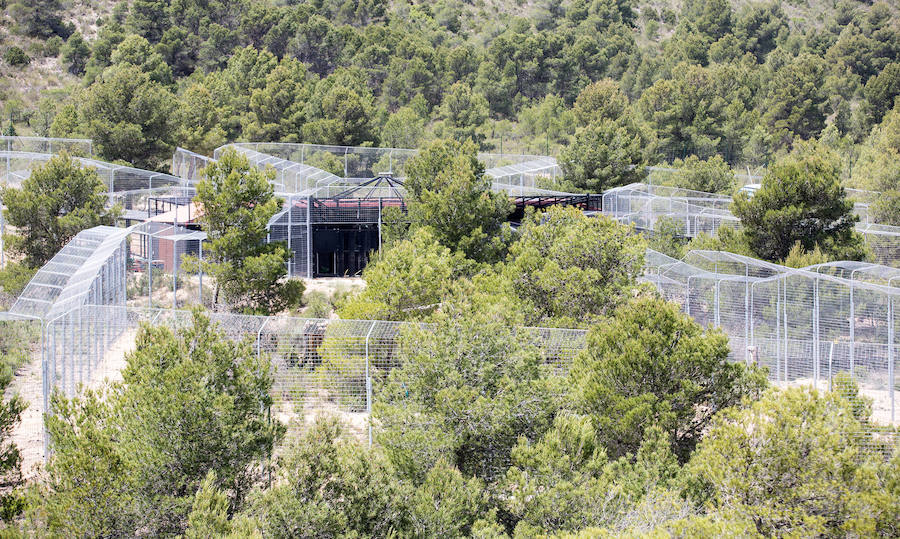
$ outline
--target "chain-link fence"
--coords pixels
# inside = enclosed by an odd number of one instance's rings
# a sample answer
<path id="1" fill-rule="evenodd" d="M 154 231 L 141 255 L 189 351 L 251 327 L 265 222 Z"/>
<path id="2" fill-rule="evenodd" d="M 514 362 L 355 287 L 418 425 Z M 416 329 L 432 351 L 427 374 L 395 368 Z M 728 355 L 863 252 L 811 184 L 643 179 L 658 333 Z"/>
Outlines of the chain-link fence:
<path id="1" fill-rule="evenodd" d="M 274 366 L 273 405 L 272 415 L 297 433 L 320 412 L 338 413 L 363 437 L 367 436 L 373 399 L 390 370 L 400 366 L 399 351 L 401 332 L 411 324 L 381 321 L 327 320 L 209 313 L 210 318 L 228 338 L 249 340 L 257 354 L 265 355 Z M 48 322 L 45 330 L 43 402 L 45 410 L 54 387 L 68 396 L 74 396 L 80 386 L 97 387 L 106 378 L 117 379 L 125 363 L 125 354 L 134 349 L 137 332 L 141 323 L 179 327 L 189 323 L 192 315 L 189 311 L 127 308 L 119 306 L 85 306 L 71 311 Z M 521 328 L 521 332 L 541 351 L 543 361 L 558 372 L 567 372 L 576 354 L 585 348 L 585 331 L 545 328 Z"/>
<path id="2" fill-rule="evenodd" d="M 655 274 L 647 278 L 658 283 L 664 295 L 679 302 L 699 322 L 720 328 L 730 336 L 734 359 L 766 366 L 775 385 L 811 385 L 823 390 L 835 389 L 835 385 L 853 379 L 864 397 L 873 400 L 873 423 L 868 439 L 896 421 L 894 406 L 896 354 L 899 343 L 889 346 L 895 330 L 891 299 L 869 297 L 854 288 L 854 301 L 863 301 L 860 306 L 826 309 L 817 314 L 806 303 L 824 306 L 841 302 L 840 278 L 820 273 L 818 297 L 814 284 L 801 286 L 804 275 L 786 271 L 771 278 L 740 276 L 723 273 L 712 277 L 697 268 L 688 285 L 674 286 L 683 279 L 676 276 L 668 286 L 664 282 L 673 275 L 665 265 L 657 265 Z M 288 425 L 291 436 L 301 432 L 320 413 L 338 414 L 363 440 L 371 436 L 370 413 L 391 371 L 401 366 L 405 346 L 417 346 L 403 335 L 409 329 L 428 330 L 428 326 L 382 321 L 329 320 L 208 313 L 211 319 L 228 338 L 248 340 L 256 353 L 269 358 L 274 368 L 272 417 Z M 42 406 L 47 407 L 50 392 L 55 388 L 72 397 L 81 386 L 97 387 L 105 378 L 118 379 L 141 323 L 177 328 L 189 324 L 192 316 L 189 311 L 84 306 L 50 321 L 45 328 Z M 575 358 L 586 346 L 586 331 L 546 328 L 520 328 L 515 332 L 539 351 L 541 362 L 554 372 L 565 375 Z M 856 333 L 839 318 L 852 311 L 857 313 Z M 896 440 L 889 433 L 880 437 L 889 449 Z M 666 260 L 650 253 L 651 267 Z M 853 334 L 857 341 L 846 340 L 844 333 Z"/>
<path id="3" fill-rule="evenodd" d="M 714 235 L 720 227 L 740 228 L 741 222 L 729 209 L 732 199 L 725 196 L 665 186 L 636 183 L 606 191 L 603 195 L 603 213 L 623 223 L 634 225 L 637 229 L 658 232 L 663 226 L 674 227 L 672 231 L 683 237 L 694 237 L 701 233 Z M 863 237 L 877 263 L 892 266 L 900 265 L 900 227 L 869 223 L 868 204 L 858 203 L 854 206 L 861 219 L 855 228 Z"/>
<path id="4" fill-rule="evenodd" d="M 91 140 L 87 139 L 39 137 L 14 136 L 0 136 L 0 149 L 10 152 L 28 152 L 50 154 L 66 152 L 70 155 L 90 158 L 93 154 L 93 145 Z"/>
<path id="5" fill-rule="evenodd" d="M 729 336 L 732 359 L 767 367 L 772 382 L 783 385 L 811 385 L 821 389 L 833 389 L 836 380 L 846 376 L 859 386 L 861 395 L 872 401 L 874 420 L 882 424 L 900 423 L 896 400 L 900 379 L 898 375 L 900 347 L 897 331 L 900 320 L 894 313 L 900 294 L 894 283 L 900 271 L 888 267 L 862 263 L 834 263 L 800 269 L 788 268 L 733 254 L 714 251 L 691 251 L 682 262 L 652 251 L 647 254 L 646 280 L 654 284 L 665 298 L 678 303 L 687 314 L 703 325 L 719 328 Z"/>

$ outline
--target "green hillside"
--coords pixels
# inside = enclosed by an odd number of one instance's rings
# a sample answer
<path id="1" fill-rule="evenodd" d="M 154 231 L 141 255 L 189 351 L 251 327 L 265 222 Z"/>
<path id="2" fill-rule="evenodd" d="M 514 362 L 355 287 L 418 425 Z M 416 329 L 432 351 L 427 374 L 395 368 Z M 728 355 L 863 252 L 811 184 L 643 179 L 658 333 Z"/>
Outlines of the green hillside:
<path id="1" fill-rule="evenodd" d="M 129 0 L 0 0 L 0 127 L 4 135 L 91 138 L 67 143 L 110 163 L 69 155 L 21 151 L 23 138 L 3 137 L 2 235 L 0 348 L 0 537 L 342 538 L 540 538 L 900 537 L 900 342 L 895 307 L 900 297 L 900 34 L 897 2 L 673 0 Z"/>
<path id="2" fill-rule="evenodd" d="M 473 138 L 484 150 L 558 154 L 573 143 L 580 125 L 571 116 L 576 97 L 590 82 L 613 79 L 630 103 L 617 120 L 628 118 L 644 149 L 635 159 L 652 164 L 695 155 L 705 159 L 718 153 L 736 168 L 759 167 L 793 146 L 794 139 L 826 138 L 839 148 L 858 148 L 893 104 L 900 40 L 895 4 L 858 2 L 634 1 L 626 0 L 511 2 L 403 2 L 322 0 L 315 2 L 213 2 L 137 0 L 117 3 L 40 0 L 38 2 L 5 1 L 0 37 L 4 129 L 21 134 L 94 137 L 103 158 L 133 160 L 141 167 L 162 167 L 175 143 L 205 153 L 225 140 L 245 140 L 414 146 L 432 138 Z M 141 118 L 91 110 L 89 103 L 103 92 L 104 82 L 119 75 L 154 93 L 167 121 L 151 127 L 153 111 Z M 131 145 L 106 139 L 112 125 L 135 126 L 142 140 L 153 137 L 153 155 L 137 156 L 115 149 Z"/>

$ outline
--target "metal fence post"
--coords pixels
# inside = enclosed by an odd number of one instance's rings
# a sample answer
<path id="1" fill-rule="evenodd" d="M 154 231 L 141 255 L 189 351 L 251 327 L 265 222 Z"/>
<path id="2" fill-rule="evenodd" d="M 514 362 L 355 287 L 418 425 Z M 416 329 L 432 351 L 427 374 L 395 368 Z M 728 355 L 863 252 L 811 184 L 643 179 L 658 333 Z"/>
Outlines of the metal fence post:
<path id="1" fill-rule="evenodd" d="M 257 358 L 259 359 L 261 356 L 261 334 L 263 330 L 266 326 L 271 318 L 266 316 L 265 320 L 259 328 L 257 335 Z"/>
<path id="2" fill-rule="evenodd" d="M 690 289 L 691 279 L 690 275 L 687 279 L 687 285 L 686 304 L 685 302 L 686 308 L 686 313 L 689 317 L 691 315 L 690 308 Z"/>
<path id="3" fill-rule="evenodd" d="M 745 279 L 744 316 L 744 338 L 745 362 L 747 362 L 748 356 L 748 347 L 750 346 L 749 335 L 749 319 L 750 315 L 749 306 L 750 291 L 749 278 L 749 265 L 745 264 Z"/>
<path id="4" fill-rule="evenodd" d="M 313 255 L 312 250 L 313 246 L 311 217 L 312 207 L 312 196 L 307 194 L 307 214 L 306 218 L 307 236 L 307 278 L 313 278 Z"/>
<path id="5" fill-rule="evenodd" d="M 781 290 L 781 282 L 780 278 L 777 282 L 776 295 L 776 310 L 775 314 L 776 338 L 776 353 L 775 376 L 776 381 L 780 377 L 782 356 L 782 340 L 781 332 L 782 326 L 781 319 L 782 313 Z"/>
<path id="6" fill-rule="evenodd" d="M 891 415 L 891 422 L 895 422 L 895 400 L 894 357 L 894 308 L 893 295 L 890 295 L 888 307 L 888 387 L 890 395 Z"/>
<path id="7" fill-rule="evenodd" d="M 177 287 L 178 265 L 178 248 L 179 242 L 173 237 L 173 264 L 172 268 L 173 276 L 173 302 L 172 306 L 173 310 L 177 309 Z M 177 230 L 173 232 L 177 235 Z M 177 207 L 176 205 L 176 215 L 177 213 Z"/>
<path id="8" fill-rule="evenodd" d="M 143 235 L 146 239 L 147 251 L 147 265 L 148 287 L 148 308 L 153 309 L 152 298 L 152 279 L 153 257 L 153 238 L 152 234 L 148 233 Z"/>
<path id="9" fill-rule="evenodd" d="M 813 320 L 813 343 L 814 379 L 815 387 L 818 389 L 819 378 L 820 374 L 820 333 L 819 328 L 820 324 L 819 283 L 818 272 L 814 282 L 814 297 Z"/>
<path id="10" fill-rule="evenodd" d="M 830 344 L 829 361 L 829 391 L 833 391 L 833 363 L 834 341 L 832 340 Z"/>
<path id="11" fill-rule="evenodd" d="M 720 328 L 720 283 L 721 281 L 717 278 L 715 282 L 714 293 L 714 318 L 713 323 L 715 328 Z"/>
<path id="12" fill-rule="evenodd" d="M 365 340 L 365 370 L 366 392 L 366 409 L 368 417 L 368 439 L 369 447 L 371 447 L 373 442 L 372 423 L 372 382 L 370 374 L 369 341 L 372 332 L 377 322 L 373 321 L 371 324 Z"/>
<path id="13" fill-rule="evenodd" d="M 202 247 L 203 241 L 201 238 L 198 243 L 199 245 L 199 260 L 200 262 L 198 266 L 199 274 L 199 290 L 198 295 L 199 299 L 199 303 L 202 307 L 203 305 L 203 251 Z"/>
<path id="14" fill-rule="evenodd" d="M 788 365 L 789 343 L 787 300 L 788 276 L 784 277 L 785 282 L 783 288 L 783 296 L 784 296 L 782 304 L 784 313 L 783 312 L 784 334 L 784 363 L 783 368 L 784 380 L 785 384 L 788 380 Z"/>
<path id="15" fill-rule="evenodd" d="M 287 214 L 288 212 L 287 237 L 287 247 L 290 254 L 290 258 L 287 263 L 288 265 L 288 277 L 294 276 L 291 270 L 291 260 L 295 260 L 295 254 L 293 250 L 293 235 L 292 220 L 293 200 L 292 196 L 288 196 L 288 207 Z M 295 266 L 296 262 L 294 262 Z"/>
<path id="16" fill-rule="evenodd" d="M 854 284 L 851 274 L 850 289 L 850 312 L 849 329 L 850 333 L 849 354 L 849 367 L 851 379 L 854 377 L 855 345 L 855 314 L 854 291 Z"/>

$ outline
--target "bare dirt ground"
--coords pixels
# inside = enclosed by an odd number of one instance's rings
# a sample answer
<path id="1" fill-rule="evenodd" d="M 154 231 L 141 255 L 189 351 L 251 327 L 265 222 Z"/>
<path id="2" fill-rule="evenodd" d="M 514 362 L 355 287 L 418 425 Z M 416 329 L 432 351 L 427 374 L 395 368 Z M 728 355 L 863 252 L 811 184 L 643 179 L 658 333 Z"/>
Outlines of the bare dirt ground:
<path id="1" fill-rule="evenodd" d="M 19 449 L 23 458 L 22 467 L 23 474 L 26 479 L 34 478 L 39 472 L 44 460 L 44 441 L 43 422 L 44 404 L 43 399 L 41 357 L 40 350 L 35 350 L 31 361 L 19 370 L 7 390 L 6 397 L 17 394 L 28 403 L 20 422 L 12 432 L 11 439 Z M 134 348 L 136 328 L 127 331 L 109 347 L 100 363 L 93 368 L 90 380 L 85 386 L 95 390 L 100 389 L 106 380 L 113 381 L 121 381 L 121 371 L 125 364 L 125 354 Z"/>
<path id="2" fill-rule="evenodd" d="M 364 442 L 368 440 L 368 414 L 364 412 L 348 412 L 340 409 L 338 405 L 327 400 L 327 396 L 324 391 L 314 402 L 301 407 L 300 403 L 280 399 L 275 402 L 272 409 L 272 418 L 277 420 L 286 425 L 288 438 L 299 436 L 315 423 L 316 419 L 320 416 L 325 415 L 337 417 L 345 424 L 349 432 L 359 440 Z"/>
<path id="3" fill-rule="evenodd" d="M 320 291 L 330 295 L 336 292 L 347 291 L 354 289 L 361 289 L 365 287 L 365 281 L 359 277 L 340 277 L 338 278 L 326 278 L 304 279 L 307 291 Z"/>
<path id="4" fill-rule="evenodd" d="M 23 458 L 22 466 L 23 476 L 27 479 L 36 476 L 43 461 L 43 411 L 41 359 L 41 350 L 36 350 L 33 354 L 30 362 L 19 369 L 6 391 L 7 398 L 17 393 L 28 405 L 22 415 L 20 423 L 14 428 L 11 434 L 11 440 L 19 449 Z"/>

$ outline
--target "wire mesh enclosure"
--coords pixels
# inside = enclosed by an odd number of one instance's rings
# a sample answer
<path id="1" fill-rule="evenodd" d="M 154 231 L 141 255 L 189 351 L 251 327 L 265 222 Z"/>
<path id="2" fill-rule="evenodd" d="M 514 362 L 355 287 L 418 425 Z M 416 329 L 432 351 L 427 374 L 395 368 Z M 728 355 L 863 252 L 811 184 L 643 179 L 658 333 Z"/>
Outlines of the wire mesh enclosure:
<path id="1" fill-rule="evenodd" d="M 76 155 L 71 156 L 84 167 L 94 169 L 107 187 L 109 193 L 147 189 L 176 185 L 184 185 L 185 181 L 178 177 L 165 173 L 143 170 L 128 166 L 115 164 Z M 0 162 L 3 166 L 3 174 L 0 179 L 8 185 L 16 186 L 29 177 L 34 169 L 47 163 L 56 154 L 27 151 L 0 151 Z"/>
<path id="2" fill-rule="evenodd" d="M 285 200 L 284 208 L 270 219 L 268 241 L 285 242 L 293 257 L 288 265 L 289 275 L 300 277 L 344 276 L 360 274 L 372 252 L 380 248 L 386 211 L 392 220 L 402 219 L 406 211 L 406 192 L 402 182 L 405 163 L 418 152 L 406 149 L 333 146 L 278 143 L 235 143 L 218 148 L 213 155 L 216 160 L 229 148 L 246 157 L 254 168 L 274 171 L 273 186 L 277 194 Z M 533 187 L 540 177 L 553 177 L 560 172 L 555 159 L 541 156 L 478 154 L 487 167 L 486 174 L 494 179 L 492 186 L 495 191 L 505 193 L 516 201 L 517 211 L 513 217 L 520 217 L 527 205 L 541 207 L 554 204 L 578 205 L 587 210 L 599 210 L 599 200 L 587 195 L 576 195 Z M 194 153 L 179 149 L 173 159 L 173 169 L 195 178 L 202 165 L 209 164 Z"/>
<path id="3" fill-rule="evenodd" d="M 863 396 L 872 401 L 874 420 L 881 424 L 897 424 L 900 420 L 897 411 L 896 395 L 900 382 L 898 375 L 900 344 L 896 333 L 898 320 L 893 311 L 900 292 L 893 284 L 900 271 L 884 266 L 862 263 L 833 263 L 801 269 L 788 268 L 733 254 L 714 251 L 691 251 L 682 262 L 650 250 L 647 255 L 646 281 L 654 284 L 664 297 L 679 304 L 684 312 L 703 325 L 720 329 L 729 336 L 732 359 L 766 367 L 773 382 L 784 385 L 810 385 L 825 390 L 846 377 L 857 383 Z"/>
<path id="4" fill-rule="evenodd" d="M 636 183 L 606 191 L 603 195 L 603 213 L 621 222 L 634 225 L 639 229 L 653 231 L 657 231 L 663 223 L 670 223 L 681 236 L 692 237 L 702 233 L 713 234 L 722 226 L 736 228 L 740 227 L 740 220 L 728 210 L 732 198 L 713 194 L 665 186 L 656 186 L 640 183 Z"/>
<path id="5" fill-rule="evenodd" d="M 129 230 L 119 228 L 102 226 L 82 231 L 65 246 L 44 266 L 33 277 L 10 309 L 13 314 L 49 320 L 79 306 L 90 304 L 95 305 L 124 304 L 125 294 L 125 272 L 127 253 L 126 238 Z"/>
<path id="6" fill-rule="evenodd" d="M 274 367 L 272 415 L 299 432 L 317 413 L 326 412 L 340 414 L 364 437 L 369 429 L 368 415 L 388 372 L 400 365 L 402 334 L 412 324 L 395 322 L 249 316 L 209 312 L 210 319 L 231 339 L 250 341 L 256 353 L 269 359 Z M 127 308 L 122 306 L 85 306 L 70 311 L 46 323 L 44 345 L 44 410 L 49 404 L 49 394 L 56 388 L 68 396 L 75 396 L 81 387 L 98 387 L 105 378 L 116 379 L 125 364 L 125 354 L 134 349 L 136 334 L 141 323 L 177 328 L 190 323 L 192 315 L 189 311 Z M 542 360 L 559 374 L 567 372 L 574 358 L 586 345 L 584 331 L 552 328 L 520 328 L 520 332 L 541 351 Z"/>
<path id="7" fill-rule="evenodd" d="M 128 280 L 126 293 L 128 306 L 182 308 L 193 305 L 212 306 L 214 292 L 208 277 L 204 284 L 204 275 L 199 262 L 204 260 L 203 245 L 207 237 L 206 233 L 178 225 L 169 224 L 168 220 L 160 222 L 151 220 L 132 227 L 128 243 Z"/>
<path id="8" fill-rule="evenodd" d="M 310 189 L 355 178 L 368 179 L 385 175 L 401 178 L 405 177 L 405 163 L 419 151 L 412 149 L 357 147 L 286 143 L 263 143 L 250 142 L 229 144 L 215 150 L 213 158 L 218 159 L 226 148 L 231 148 L 248 157 L 253 165 L 263 168 L 270 165 L 277 173 L 275 183 L 289 193 L 301 194 Z M 478 158 L 486 167 L 485 173 L 498 183 L 523 187 L 537 187 L 536 180 L 540 177 L 555 178 L 561 174 L 561 170 L 554 158 L 547 156 L 508 154 L 479 153 Z"/>
<path id="9" fill-rule="evenodd" d="M 87 139 L 40 137 L 8 136 L 0 136 L 0 149 L 10 152 L 26 152 L 51 154 L 65 152 L 73 156 L 88 157 L 93 156 L 93 145 L 91 140 Z"/>
<path id="10" fill-rule="evenodd" d="M 665 226 L 682 237 L 694 237 L 701 233 L 714 235 L 720 227 L 741 228 L 740 220 L 730 212 L 731 197 L 671 187 L 637 183 L 609 190 L 603 194 L 603 213 L 621 222 L 633 225 L 640 230 L 659 231 Z M 900 265 L 900 227 L 869 223 L 862 219 L 855 228 L 862 235 L 876 262 L 890 266 Z M 868 219 L 868 208 L 866 204 L 859 203 L 855 205 L 857 213 Z"/>

